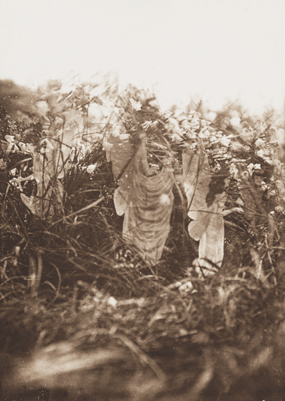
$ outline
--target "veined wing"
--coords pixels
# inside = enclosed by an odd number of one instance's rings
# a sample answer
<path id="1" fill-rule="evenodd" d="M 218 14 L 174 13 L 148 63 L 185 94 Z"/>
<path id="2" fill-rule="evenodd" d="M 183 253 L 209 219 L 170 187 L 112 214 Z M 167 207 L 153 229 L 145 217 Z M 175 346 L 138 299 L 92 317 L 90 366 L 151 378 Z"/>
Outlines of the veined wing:
<path id="1" fill-rule="evenodd" d="M 129 136 L 120 120 L 115 130 L 104 138 L 103 145 L 106 151 L 107 160 L 111 161 L 114 180 L 118 180 L 118 187 L 115 191 L 114 196 L 114 203 L 116 211 L 118 215 L 123 215 L 128 207 L 130 192 L 129 190 L 132 184 L 133 166 L 133 158 L 135 150 L 132 145 Z"/>
<path id="2" fill-rule="evenodd" d="M 194 220 L 199 220 L 209 215 L 209 211 L 206 202 L 206 197 L 209 191 L 209 185 L 211 178 L 210 169 L 207 156 L 201 153 L 195 153 L 189 149 L 185 149 L 182 156 L 183 166 L 184 187 L 188 203 L 188 216 Z"/>
<path id="3" fill-rule="evenodd" d="M 54 213 L 54 208 L 62 204 L 64 190 L 62 183 L 57 180 L 54 165 L 53 155 L 51 152 L 46 156 L 34 150 L 33 167 L 33 175 L 37 183 L 37 195 L 29 197 L 21 192 L 21 198 L 23 202 L 30 210 L 34 214 L 44 218 L 49 214 L 51 217 Z"/>
<path id="4" fill-rule="evenodd" d="M 200 241 L 209 224 L 211 217 L 211 213 L 205 213 L 205 215 L 201 218 L 200 219 L 191 221 L 188 226 L 188 230 L 190 237 L 197 241 Z"/>

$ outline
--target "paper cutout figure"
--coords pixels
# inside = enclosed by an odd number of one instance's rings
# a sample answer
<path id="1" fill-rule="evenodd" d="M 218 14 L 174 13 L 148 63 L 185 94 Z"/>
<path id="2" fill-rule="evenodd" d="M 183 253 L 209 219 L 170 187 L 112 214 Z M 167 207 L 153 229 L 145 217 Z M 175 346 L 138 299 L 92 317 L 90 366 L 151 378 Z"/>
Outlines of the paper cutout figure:
<path id="1" fill-rule="evenodd" d="M 229 171 L 225 169 L 220 171 L 214 175 L 211 175 L 207 156 L 201 151 L 195 153 L 187 148 L 183 153 L 183 165 L 184 187 L 188 203 L 188 215 L 192 220 L 188 226 L 188 230 L 189 234 L 194 240 L 199 241 L 199 255 L 194 264 L 199 267 L 205 275 L 215 272 L 217 268 L 221 267 L 224 256 L 224 219 L 223 217 L 234 211 L 242 212 L 242 208 L 235 208 L 228 210 L 224 210 L 225 204 L 227 197 L 225 190 L 229 182 Z"/>
<path id="2" fill-rule="evenodd" d="M 134 137 L 136 143 L 133 147 L 122 126 L 121 134 L 111 135 L 104 142 L 104 146 L 107 151 L 107 155 L 112 162 L 112 167 L 114 178 L 118 180 L 118 187 L 115 192 L 114 197 L 115 208 L 118 215 L 124 215 L 123 230 L 123 237 L 132 244 L 136 245 L 141 252 L 143 257 L 151 263 L 156 263 L 161 257 L 166 240 L 170 230 L 170 219 L 172 211 L 174 197 L 172 191 L 173 183 L 171 167 L 164 167 L 160 173 L 152 176 L 152 170 L 147 163 L 146 137 L 143 131 L 136 133 Z"/>
<path id="3" fill-rule="evenodd" d="M 49 218 L 54 215 L 55 209 L 62 204 L 63 196 L 63 186 L 58 179 L 58 171 L 56 163 L 56 150 L 48 140 L 44 140 L 50 152 L 41 153 L 34 148 L 33 153 L 33 175 L 26 178 L 22 178 L 21 181 L 32 179 L 35 179 L 37 183 L 37 192 L 35 196 L 29 197 L 23 193 L 21 193 L 21 198 L 23 202 L 30 210 L 34 214 L 42 218 Z"/>

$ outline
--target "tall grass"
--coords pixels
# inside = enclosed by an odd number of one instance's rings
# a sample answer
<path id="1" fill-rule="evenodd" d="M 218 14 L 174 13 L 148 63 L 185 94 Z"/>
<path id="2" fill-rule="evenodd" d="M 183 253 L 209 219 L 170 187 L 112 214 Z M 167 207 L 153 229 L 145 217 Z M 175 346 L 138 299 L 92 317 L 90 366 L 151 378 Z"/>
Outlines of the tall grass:
<path id="1" fill-rule="evenodd" d="M 1 235 L 0 342 L 2 346 L 0 355 L 1 395 L 3 399 L 82 400 L 190 400 L 281 400 L 284 394 L 284 290 L 285 283 L 280 256 L 282 246 L 276 241 L 270 250 L 264 242 L 258 251 L 249 239 L 247 222 L 241 217 L 229 217 L 226 224 L 227 258 L 222 269 L 216 275 L 200 278 L 192 267 L 192 261 L 197 255 L 197 244 L 188 237 L 185 213 L 185 197 L 179 183 L 174 187 L 175 202 L 171 220 L 171 231 L 161 259 L 155 266 L 146 265 L 136 248 L 121 238 L 122 218 L 117 216 L 113 202 L 114 184 L 111 167 L 100 144 L 96 144 L 85 157 L 70 163 L 65 176 L 59 179 L 64 188 L 64 198 L 51 219 L 42 219 L 30 212 L 22 203 L 17 188 L 9 187 L 2 196 Z M 33 186 L 24 188 L 27 195 L 33 194 Z M 92 172 L 87 167 L 91 165 L 96 166 Z"/>

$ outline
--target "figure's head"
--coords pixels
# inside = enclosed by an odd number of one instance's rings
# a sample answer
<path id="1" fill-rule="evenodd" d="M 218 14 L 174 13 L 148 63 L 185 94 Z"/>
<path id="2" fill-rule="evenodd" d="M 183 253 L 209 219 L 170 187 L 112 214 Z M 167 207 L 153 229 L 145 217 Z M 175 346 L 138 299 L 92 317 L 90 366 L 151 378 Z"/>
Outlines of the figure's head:
<path id="1" fill-rule="evenodd" d="M 263 184 L 265 174 L 263 170 L 261 169 L 255 169 L 252 174 L 252 179 L 254 183 L 257 187 L 261 187 Z"/>
<path id="2" fill-rule="evenodd" d="M 213 206 L 211 205 L 214 203 L 215 197 L 218 193 L 219 194 L 223 193 L 229 185 L 230 181 L 230 172 L 229 168 L 226 167 L 213 174 L 209 186 L 209 191 L 206 197 L 206 202 L 208 207 Z"/>
<path id="3" fill-rule="evenodd" d="M 265 180 L 266 180 L 264 171 L 261 169 L 254 170 L 254 171 L 252 175 L 252 180 L 256 190 L 261 193 L 265 193 L 266 189 L 267 191 L 267 186 Z"/>

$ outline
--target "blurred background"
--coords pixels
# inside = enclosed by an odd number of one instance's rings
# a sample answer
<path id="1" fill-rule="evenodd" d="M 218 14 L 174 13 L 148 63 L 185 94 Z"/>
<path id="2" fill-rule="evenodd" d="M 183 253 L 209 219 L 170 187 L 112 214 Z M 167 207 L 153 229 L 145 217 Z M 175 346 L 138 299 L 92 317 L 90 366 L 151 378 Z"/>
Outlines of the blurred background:
<path id="1" fill-rule="evenodd" d="M 238 100 L 249 112 L 260 113 L 270 107 L 279 112 L 283 110 L 285 91 L 285 56 L 284 52 L 285 38 L 285 3 L 281 0 L 220 0 L 216 1 L 206 0 L 119 0 L 80 0 L 2 0 L 0 6 L 0 52 L 1 56 L 0 79 L 13 79 L 17 84 L 37 87 L 47 80 L 78 77 L 90 80 L 95 74 L 111 72 L 117 74 L 121 90 L 129 83 L 154 91 L 163 110 L 175 104 L 179 107 L 201 98 L 208 108 L 214 110 L 222 107 L 226 101 Z"/>

